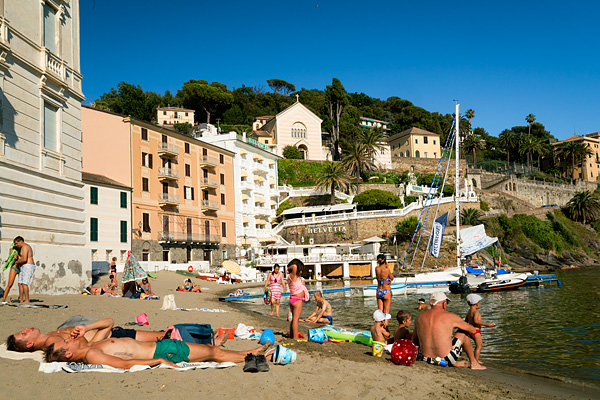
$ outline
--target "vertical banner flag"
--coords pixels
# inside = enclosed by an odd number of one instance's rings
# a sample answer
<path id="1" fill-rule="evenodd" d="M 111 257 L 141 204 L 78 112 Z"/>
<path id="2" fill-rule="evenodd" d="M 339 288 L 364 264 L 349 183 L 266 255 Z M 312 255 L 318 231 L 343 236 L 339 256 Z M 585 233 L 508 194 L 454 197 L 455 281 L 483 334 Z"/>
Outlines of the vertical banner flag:
<path id="1" fill-rule="evenodd" d="M 438 259 L 439 253 L 441 246 L 444 233 L 445 227 L 447 223 L 448 216 L 448 212 L 443 215 L 437 219 L 435 221 L 432 228 L 430 248 L 430 254 Z"/>

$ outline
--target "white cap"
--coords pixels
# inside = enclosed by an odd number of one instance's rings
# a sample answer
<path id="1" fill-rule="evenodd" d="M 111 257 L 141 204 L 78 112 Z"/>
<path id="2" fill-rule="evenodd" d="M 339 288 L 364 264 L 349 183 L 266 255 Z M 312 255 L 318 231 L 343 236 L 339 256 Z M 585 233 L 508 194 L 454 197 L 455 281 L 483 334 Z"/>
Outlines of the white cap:
<path id="1" fill-rule="evenodd" d="M 376 322 L 380 322 L 382 321 L 391 319 L 391 316 L 392 315 L 383 313 L 383 311 L 379 309 L 378 309 L 373 313 L 373 317 L 375 321 Z"/>
<path id="2" fill-rule="evenodd" d="M 431 294 L 430 301 L 430 305 L 434 306 L 440 302 L 444 301 L 448 301 L 449 303 L 449 300 L 443 292 L 435 292 Z"/>
<path id="3" fill-rule="evenodd" d="M 466 296 L 466 300 L 469 305 L 474 305 L 478 303 L 482 300 L 482 297 L 480 295 L 476 294 L 470 294 Z"/>

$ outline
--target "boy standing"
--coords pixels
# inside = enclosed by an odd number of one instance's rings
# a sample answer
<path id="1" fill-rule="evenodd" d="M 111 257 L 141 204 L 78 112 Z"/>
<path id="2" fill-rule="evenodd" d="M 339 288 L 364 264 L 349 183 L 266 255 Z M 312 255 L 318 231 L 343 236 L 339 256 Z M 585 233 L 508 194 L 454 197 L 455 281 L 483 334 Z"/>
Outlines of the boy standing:
<path id="1" fill-rule="evenodd" d="M 482 338 L 480 328 L 483 326 L 490 327 L 494 327 L 496 323 L 486 323 L 482 322 L 480 314 L 478 310 L 480 307 L 481 296 L 476 294 L 469 294 L 466 298 L 467 302 L 470 307 L 465 318 L 465 321 L 476 328 L 477 328 L 476 333 L 470 335 L 475 342 L 475 348 L 474 355 L 476 360 L 480 363 L 479 359 L 481 351 L 482 345 Z"/>
<path id="2" fill-rule="evenodd" d="M 371 328 L 372 340 L 372 352 L 373 356 L 380 357 L 382 356 L 386 340 L 390 335 L 385 326 L 387 320 L 391 319 L 391 315 L 383 313 L 383 310 L 378 309 L 374 312 L 373 316 L 375 323 Z"/>

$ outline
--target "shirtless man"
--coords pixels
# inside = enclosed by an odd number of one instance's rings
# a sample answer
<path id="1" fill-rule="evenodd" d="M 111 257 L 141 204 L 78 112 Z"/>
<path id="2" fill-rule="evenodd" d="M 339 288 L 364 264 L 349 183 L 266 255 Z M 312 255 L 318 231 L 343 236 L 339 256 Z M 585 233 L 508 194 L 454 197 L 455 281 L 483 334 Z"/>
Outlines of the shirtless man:
<path id="1" fill-rule="evenodd" d="M 46 352 L 46 362 L 82 361 L 88 364 L 103 364 L 118 368 L 128 369 L 135 365 L 156 365 L 162 363 L 174 367 L 174 363 L 185 362 L 201 362 L 205 361 L 228 362 L 242 362 L 248 353 L 256 355 L 267 346 L 263 346 L 249 351 L 234 351 L 224 350 L 214 346 L 205 344 L 190 344 L 172 339 L 166 339 L 155 342 L 143 342 L 128 338 L 116 339 L 112 338 L 84 345 L 81 341 L 67 339 L 62 342 L 50 345 Z"/>
<path id="2" fill-rule="evenodd" d="M 312 323 L 322 323 L 331 325 L 333 322 L 332 312 L 332 308 L 329 302 L 323 298 L 322 294 L 319 290 L 314 293 L 315 300 L 317 301 L 317 305 L 315 311 L 308 317 L 301 321 Z"/>
<path id="3" fill-rule="evenodd" d="M 26 242 L 25 244 L 23 237 L 17 236 L 12 243 L 19 249 L 19 253 L 15 262 L 10 271 L 7 286 L 5 290 L 2 302 L 6 302 L 6 299 L 14 282 L 16 275 L 19 275 L 18 281 L 19 295 L 19 302 L 29 303 L 29 284 L 36 268 L 34 262 L 32 249 Z"/>
<path id="4" fill-rule="evenodd" d="M 103 340 L 109 338 L 131 338 L 140 341 L 156 342 L 162 338 L 166 333 L 162 331 L 143 331 L 118 327 L 113 327 L 114 323 L 113 318 L 108 318 L 85 325 L 66 327 L 62 329 L 42 334 L 38 328 L 26 328 L 16 334 L 10 335 L 7 339 L 7 349 L 11 351 L 26 352 L 32 352 L 38 350 L 46 350 L 50 344 L 63 340 L 71 338 L 83 338 L 88 342 Z M 227 333 L 215 338 L 214 342 L 215 346 L 219 346 L 225 342 L 228 335 Z"/>
<path id="5" fill-rule="evenodd" d="M 449 365 L 459 367 L 468 367 L 469 363 L 465 361 L 457 362 L 463 348 L 469 360 L 471 369 L 487 369 L 475 359 L 471 342 L 463 331 L 473 335 L 477 329 L 463 320 L 457 315 L 446 311 L 446 307 L 449 300 L 443 292 L 435 292 L 430 297 L 431 310 L 427 310 L 420 313 L 415 320 L 415 328 L 413 336 L 413 343 L 419 347 L 419 359 L 435 365 L 435 358 L 439 357 L 447 361 Z M 454 328 L 460 329 L 453 335 Z"/>

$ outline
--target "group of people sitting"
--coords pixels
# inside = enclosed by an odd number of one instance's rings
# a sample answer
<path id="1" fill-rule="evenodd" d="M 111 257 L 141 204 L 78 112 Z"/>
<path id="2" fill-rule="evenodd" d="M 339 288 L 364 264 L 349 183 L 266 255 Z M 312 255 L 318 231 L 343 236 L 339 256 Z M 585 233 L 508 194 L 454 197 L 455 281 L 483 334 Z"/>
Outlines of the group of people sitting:
<path id="1" fill-rule="evenodd" d="M 121 297 L 121 296 L 133 298 L 158 298 L 152 291 L 151 285 L 147 277 L 142 279 L 141 284 L 133 281 L 122 284 L 120 293 L 119 294 L 116 278 L 116 274 L 110 273 L 110 282 L 101 287 L 97 287 L 91 286 L 86 288 L 86 292 L 93 295 L 109 295 L 115 297 Z"/>
<path id="2" fill-rule="evenodd" d="M 236 351 L 226 350 L 219 347 L 226 341 L 227 334 L 215 338 L 213 344 L 205 344 L 165 338 L 165 331 L 144 331 L 115 327 L 111 318 L 94 321 L 86 317 L 78 316 L 66 321 L 57 330 L 43 334 L 38 328 L 26 328 L 19 332 L 11 335 L 7 339 L 7 350 L 22 352 L 44 351 L 46 362 L 83 362 L 89 364 L 100 364 L 127 369 L 135 365 L 154 365 L 163 364 L 177 368 L 175 363 L 212 361 L 219 362 L 242 362 L 248 354 L 257 355 L 264 350 L 265 346 L 246 351 Z M 83 326 L 77 322 L 89 322 Z"/>

